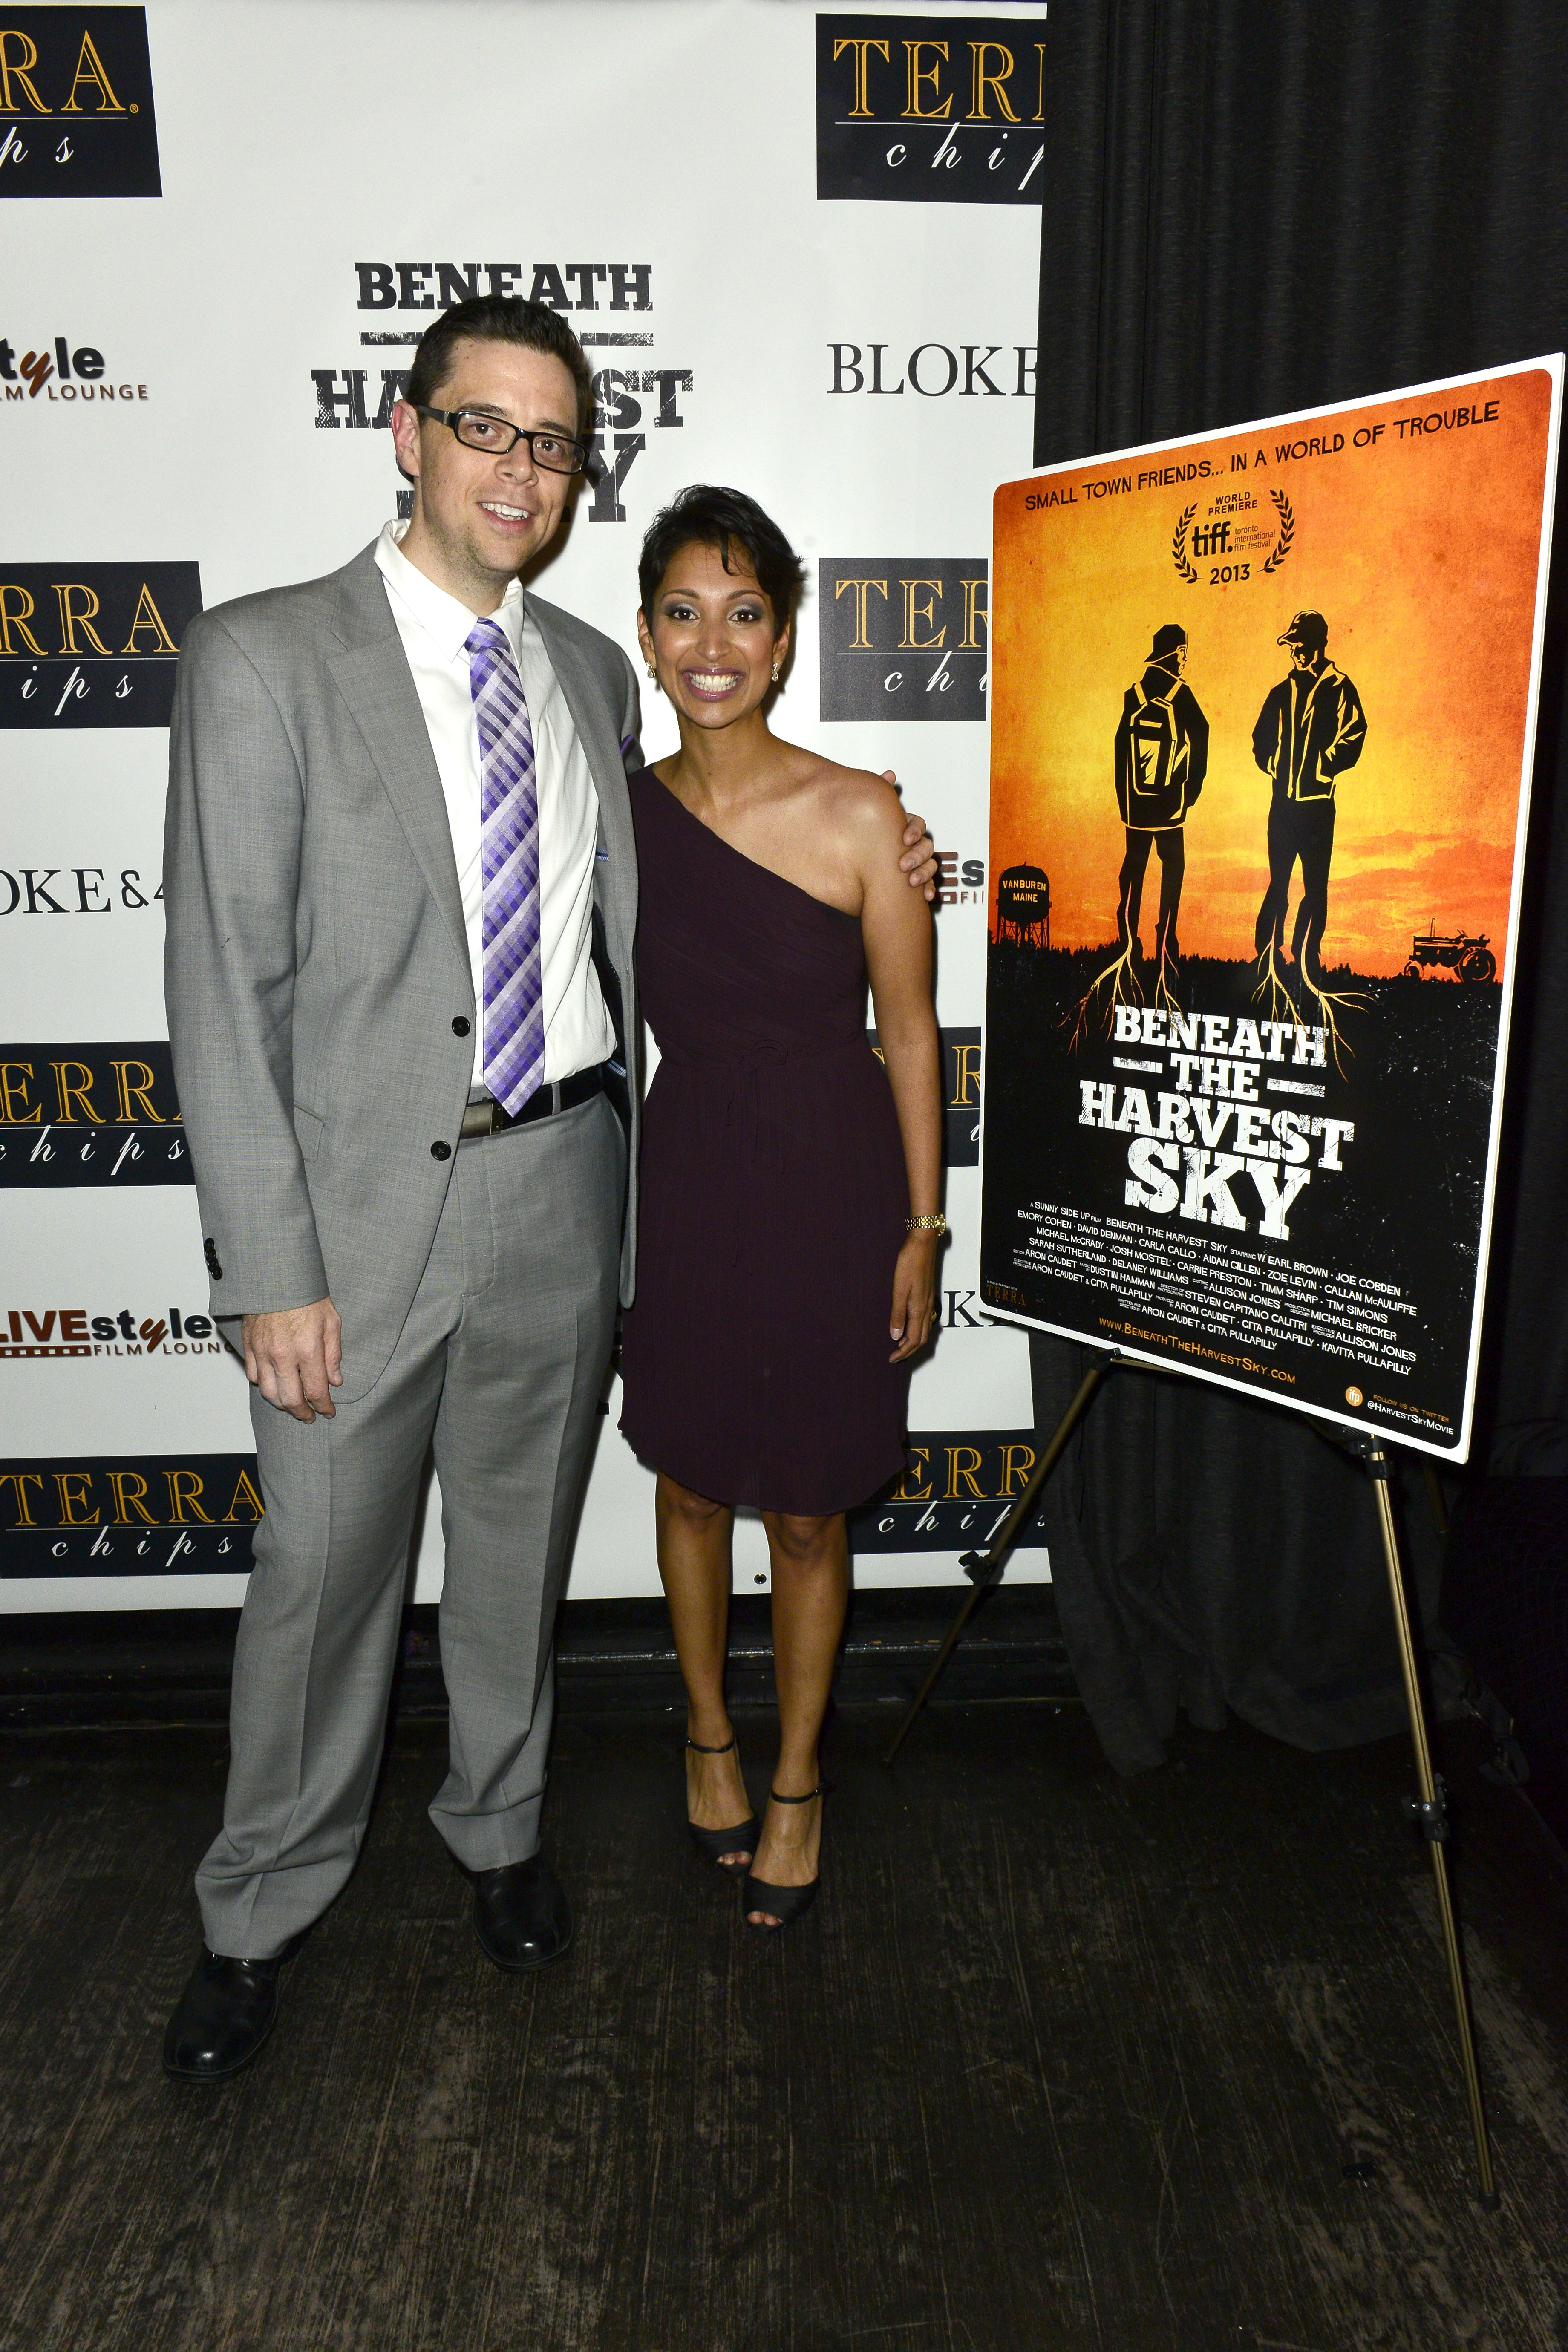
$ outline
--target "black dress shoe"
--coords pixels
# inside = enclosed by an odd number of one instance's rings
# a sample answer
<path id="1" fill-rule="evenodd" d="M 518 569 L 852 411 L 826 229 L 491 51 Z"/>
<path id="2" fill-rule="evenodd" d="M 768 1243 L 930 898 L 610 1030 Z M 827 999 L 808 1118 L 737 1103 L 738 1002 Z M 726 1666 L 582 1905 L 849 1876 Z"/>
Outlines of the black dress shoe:
<path id="1" fill-rule="evenodd" d="M 271 2030 L 276 2016 L 278 1979 L 282 1964 L 292 1953 L 292 1946 L 273 1958 L 247 1960 L 219 1956 L 205 1948 L 169 2021 L 162 2052 L 164 2073 L 179 2080 L 215 2082 L 237 2073 L 254 2058 Z"/>
<path id="2" fill-rule="evenodd" d="M 471 1874 L 475 1890 L 474 1924 L 478 1939 L 487 1957 L 500 1969 L 520 1973 L 537 1969 L 563 1955 L 572 1940 L 573 1924 L 566 1895 L 542 1853 L 525 1861 Z"/>

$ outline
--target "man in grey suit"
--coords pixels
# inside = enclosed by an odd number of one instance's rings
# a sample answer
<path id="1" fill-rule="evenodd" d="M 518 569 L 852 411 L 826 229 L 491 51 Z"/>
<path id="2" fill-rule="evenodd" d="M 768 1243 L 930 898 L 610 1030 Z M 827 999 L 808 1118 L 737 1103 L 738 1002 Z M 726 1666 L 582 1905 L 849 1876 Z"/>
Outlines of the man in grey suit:
<path id="1" fill-rule="evenodd" d="M 196 1876 L 205 1943 L 165 2034 L 164 2067 L 182 2079 L 217 2080 L 248 2063 L 273 2024 L 279 1966 L 343 1885 L 358 1855 L 378 1767 L 421 1465 L 432 1447 L 442 1490 L 446 1568 L 439 1628 L 450 1711 L 450 1766 L 431 1816 L 473 1886 L 478 1940 L 503 1970 L 542 1967 L 570 1942 L 570 1907 L 538 1843 L 552 1699 L 552 1637 L 574 1507 L 620 1299 L 633 1291 L 637 1139 L 636 856 L 625 775 L 638 764 L 636 673 L 618 646 L 519 583 L 559 529 L 585 460 L 592 384 L 579 344 L 557 313 L 515 299 L 457 305 L 425 334 L 393 424 L 400 467 L 415 485 L 413 513 L 334 575 L 210 609 L 186 633 L 175 696 L 165 849 L 166 992 L 175 1076 L 189 1136 L 215 1316 L 243 1349 L 265 1505 L 236 1652 L 225 1823 Z M 932 871 L 924 841 L 903 860 L 918 885 Z"/>

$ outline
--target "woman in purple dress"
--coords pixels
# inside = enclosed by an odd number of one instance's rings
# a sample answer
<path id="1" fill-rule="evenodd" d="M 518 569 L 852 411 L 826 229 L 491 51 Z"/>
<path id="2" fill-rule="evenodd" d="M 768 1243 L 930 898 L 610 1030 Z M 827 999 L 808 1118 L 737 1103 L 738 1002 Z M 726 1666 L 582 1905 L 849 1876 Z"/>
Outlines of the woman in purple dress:
<path id="1" fill-rule="evenodd" d="M 687 1812 L 700 1853 L 745 1877 L 745 1916 L 762 1929 L 789 1925 L 816 1895 L 821 1829 L 817 1745 L 848 1595 L 845 1513 L 901 1468 L 909 1364 L 932 1331 L 941 1212 L 942 1099 L 929 909 L 899 869 L 904 814 L 887 782 L 774 738 L 765 710 L 786 655 L 802 567 L 775 525 L 739 492 L 692 488 L 654 520 L 641 554 L 639 635 L 647 666 L 678 715 L 680 751 L 630 779 L 640 876 L 637 957 L 642 1003 L 661 1054 L 643 1125 L 637 1297 L 624 1323 L 622 1431 L 656 1469 L 658 1556 L 688 1695 Z M 764 1820 L 752 1815 L 723 1695 L 734 1506 L 760 1509 L 770 1546 L 780 1748 Z M 868 978 L 882 1059 L 865 1034 Z"/>

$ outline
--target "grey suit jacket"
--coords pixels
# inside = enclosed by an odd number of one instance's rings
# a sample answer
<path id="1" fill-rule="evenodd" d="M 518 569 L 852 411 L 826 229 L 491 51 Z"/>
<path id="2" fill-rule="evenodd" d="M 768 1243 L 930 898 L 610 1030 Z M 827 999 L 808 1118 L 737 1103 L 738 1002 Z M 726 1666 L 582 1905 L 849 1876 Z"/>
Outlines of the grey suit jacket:
<path id="1" fill-rule="evenodd" d="M 343 1399 L 363 1395 L 384 1370 L 408 1313 L 445 1200 L 472 1072 L 473 1039 L 453 1028 L 477 1020 L 454 855 L 436 759 L 373 548 L 334 574 L 211 608 L 190 625 L 181 652 L 173 719 L 164 856 L 165 992 L 176 1086 L 188 1133 L 216 1317 L 281 1309 L 331 1296 L 343 1321 Z M 531 595 L 527 601 L 559 678 L 598 790 L 601 830 L 595 873 L 595 950 L 628 1076 L 631 1178 L 619 1272 L 626 1304 L 634 1283 L 638 1031 L 633 966 L 637 876 L 626 773 L 639 763 L 636 674 L 622 650 L 580 620 Z"/>

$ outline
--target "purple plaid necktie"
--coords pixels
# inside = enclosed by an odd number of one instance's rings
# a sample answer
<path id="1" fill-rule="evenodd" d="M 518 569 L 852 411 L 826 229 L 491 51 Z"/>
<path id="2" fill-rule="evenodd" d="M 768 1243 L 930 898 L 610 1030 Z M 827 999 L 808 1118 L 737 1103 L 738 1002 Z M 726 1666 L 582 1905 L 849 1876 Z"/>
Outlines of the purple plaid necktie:
<path id="1" fill-rule="evenodd" d="M 482 910 L 482 1080 L 494 1098 L 514 1116 L 540 1087 L 544 1066 L 540 904 L 539 824 L 533 738 L 519 671 L 507 635 L 497 622 L 479 619 L 465 642 L 480 747 Z"/>

